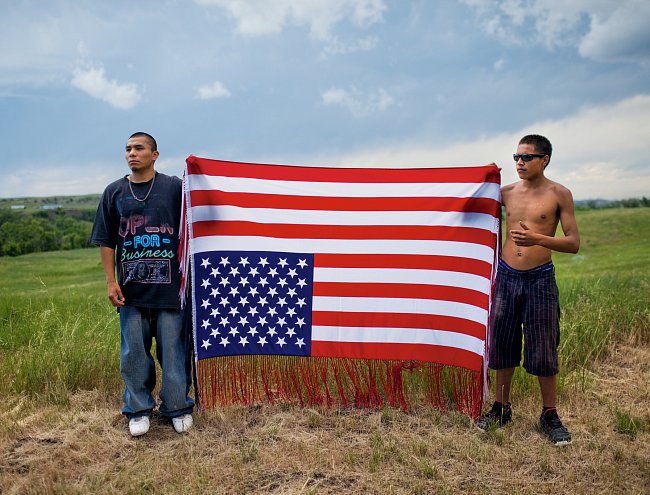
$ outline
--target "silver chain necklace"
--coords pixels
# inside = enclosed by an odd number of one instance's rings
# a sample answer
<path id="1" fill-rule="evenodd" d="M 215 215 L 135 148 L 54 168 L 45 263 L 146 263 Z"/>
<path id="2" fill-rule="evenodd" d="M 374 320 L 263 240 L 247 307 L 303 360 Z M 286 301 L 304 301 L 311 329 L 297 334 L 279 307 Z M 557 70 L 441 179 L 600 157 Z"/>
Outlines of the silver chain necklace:
<path id="1" fill-rule="evenodd" d="M 136 196 L 134 192 L 132 187 L 132 183 L 130 179 L 128 181 L 130 191 L 134 199 L 139 202 L 143 202 L 147 199 L 151 192 L 155 181 L 156 174 L 154 171 L 154 175 L 152 179 L 151 185 L 146 195 L 141 199 L 137 197 Z"/>

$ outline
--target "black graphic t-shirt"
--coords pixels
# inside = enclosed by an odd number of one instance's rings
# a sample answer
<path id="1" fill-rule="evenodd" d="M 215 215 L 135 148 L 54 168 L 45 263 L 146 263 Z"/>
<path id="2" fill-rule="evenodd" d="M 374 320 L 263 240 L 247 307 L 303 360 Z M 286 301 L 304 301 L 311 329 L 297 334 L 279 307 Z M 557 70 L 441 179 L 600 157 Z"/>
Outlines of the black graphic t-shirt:
<path id="1" fill-rule="evenodd" d="M 127 305 L 152 308 L 180 309 L 179 295 L 180 281 L 177 255 L 179 240 L 178 236 L 181 210 L 182 181 L 178 178 L 156 172 L 152 189 L 148 195 L 152 182 L 132 183 L 133 195 L 126 176 L 108 185 L 104 192 L 97 211 L 90 239 L 93 244 L 112 248 L 116 250 L 117 279 L 122 291 Z M 137 201 L 134 197 L 140 198 L 146 201 Z"/>

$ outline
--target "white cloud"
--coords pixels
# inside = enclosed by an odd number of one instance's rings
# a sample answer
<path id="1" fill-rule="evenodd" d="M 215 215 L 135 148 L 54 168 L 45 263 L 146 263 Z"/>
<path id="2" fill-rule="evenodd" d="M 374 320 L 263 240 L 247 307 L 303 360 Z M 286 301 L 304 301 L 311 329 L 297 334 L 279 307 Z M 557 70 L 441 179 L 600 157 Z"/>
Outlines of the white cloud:
<path id="1" fill-rule="evenodd" d="M 635 61 L 645 63 L 650 62 L 650 6 L 650 2 L 644 1 L 620 3 L 618 8 L 609 16 L 594 15 L 591 20 L 591 30 L 583 39 L 580 44 L 579 51 L 583 57 L 601 61 Z"/>
<path id="2" fill-rule="evenodd" d="M 117 108 L 124 109 L 128 109 L 132 108 L 137 104 L 141 97 L 138 87 L 133 83 L 122 84 L 106 78 L 104 68 L 96 68 L 82 69 L 78 68 L 73 71 L 74 76 L 71 82 L 73 86 L 85 92 L 95 98 L 104 101 Z"/>
<path id="3" fill-rule="evenodd" d="M 67 195 L 80 195 L 101 193 L 109 183 L 128 174 L 129 170 L 125 160 L 119 158 L 103 162 L 99 161 L 84 162 L 83 164 L 66 162 L 62 163 L 49 163 L 45 166 L 37 162 L 27 162 L 21 168 L 9 171 L 3 176 L 3 180 L 0 184 L 0 197 L 21 197 Z M 185 165 L 186 156 L 176 156 L 170 157 L 164 156 L 156 161 L 155 168 L 160 172 L 182 178 Z"/>
<path id="4" fill-rule="evenodd" d="M 120 25 L 120 19 L 115 20 L 99 12 L 96 14 L 89 3 L 70 2 L 66 0 L 51 0 L 34 6 L 31 2 L 0 2 L 0 44 L 3 48 L 0 52 L 0 83 L 37 85 L 67 82 L 69 72 L 80 55 L 85 58 L 91 55 L 101 41 L 112 36 L 113 40 L 109 44 L 117 50 L 122 40 L 115 33 Z M 121 9 L 113 9 L 118 13 Z"/>
<path id="5" fill-rule="evenodd" d="M 459 0 L 474 9 L 485 32 L 507 44 L 522 44 L 531 42 L 543 45 L 550 50 L 562 46 L 576 46 L 583 57 L 599 61 L 628 61 L 642 63 L 650 62 L 650 31 L 647 27 L 650 23 L 650 3 L 645 0 L 573 0 L 568 2 L 564 0 Z"/>
<path id="6" fill-rule="evenodd" d="M 10 5 L 4 5 L 0 17 L 0 44 L 4 47 L 0 52 L 0 68 L 4 72 L 16 72 L 20 73 L 28 71 L 35 66 L 51 69 L 61 62 L 61 53 L 70 48 L 66 36 L 66 27 L 58 18 L 42 19 L 36 12 L 32 17 L 14 6 L 7 11 L 4 9 Z"/>
<path id="7" fill-rule="evenodd" d="M 341 106 L 348 109 L 354 117 L 360 117 L 369 115 L 375 113 L 385 111 L 388 107 L 394 103 L 394 99 L 388 92 L 381 88 L 364 95 L 359 91 L 353 88 L 349 91 L 341 88 L 332 88 L 321 94 L 322 102 L 326 105 Z"/>
<path id="8" fill-rule="evenodd" d="M 230 91 L 219 81 L 215 81 L 214 83 L 200 86 L 197 90 L 196 97 L 203 100 L 213 99 L 220 98 L 226 98 L 231 96 Z"/>
<path id="9" fill-rule="evenodd" d="M 99 193 L 111 182 L 128 173 L 128 169 L 125 163 L 122 169 L 117 169 L 115 162 L 111 163 L 84 163 L 83 168 L 84 173 L 80 174 L 79 164 L 71 164 L 51 163 L 44 167 L 37 163 L 28 163 L 23 169 L 9 172 L 5 177 L 0 188 L 0 197 L 21 197 L 67 195 L 77 195 Z"/>
<path id="10" fill-rule="evenodd" d="M 650 125 L 650 94 L 628 98 L 613 105 L 586 107 L 572 116 L 558 120 L 537 122 L 516 131 L 476 137 L 435 147 L 428 145 L 426 138 L 337 154 L 325 149 L 319 154 L 274 157 L 276 162 L 330 166 L 387 167 L 422 167 L 483 165 L 494 162 L 502 168 L 502 182 L 506 184 L 517 180 L 512 154 L 516 149 L 517 142 L 524 134 L 539 133 L 550 138 L 554 147 L 554 154 L 546 175 L 570 188 L 575 199 L 592 199 L 597 198 L 616 199 L 650 196 Z M 49 163 L 44 167 L 37 163 L 29 163 L 7 173 L 0 186 L 0 197 L 15 197 L 18 190 L 21 196 L 39 196 L 101 192 L 108 183 L 129 171 L 125 163 L 114 160 L 108 163 L 83 164 L 84 178 L 79 178 L 79 164 L 66 164 Z M 184 155 L 160 158 L 155 166 L 166 173 L 182 176 Z M 198 156 L 210 156 L 210 151 L 196 150 Z M 258 159 L 267 163 L 274 161 L 266 154 Z M 345 100 L 345 91 L 338 96 Z"/>
<path id="11" fill-rule="evenodd" d="M 262 0 L 194 0 L 198 4 L 206 7 L 214 6 L 224 9 L 236 20 L 238 30 L 242 35 L 259 36 L 279 33 L 286 27 L 291 25 L 308 26 L 311 34 L 314 38 L 323 41 L 330 40 L 332 27 L 343 20 L 350 21 L 355 25 L 361 27 L 367 27 L 382 20 L 383 12 L 387 9 L 383 0 L 278 0 L 274 1 Z"/>
<path id="12" fill-rule="evenodd" d="M 186 162 L 187 156 L 176 156 L 174 157 L 168 157 L 160 158 L 156 161 L 155 165 L 155 169 L 166 174 L 176 176 L 182 178 L 184 173 Z"/>
<path id="13" fill-rule="evenodd" d="M 516 149 L 517 142 L 525 134 L 536 133 L 546 135 L 553 143 L 554 153 L 546 175 L 570 188 L 576 199 L 602 198 L 617 199 L 632 197 L 650 196 L 650 142 L 647 138 L 650 134 L 650 95 L 640 95 L 609 105 L 584 108 L 572 116 L 554 121 L 540 121 L 514 132 L 485 136 L 434 148 L 417 140 L 377 148 L 357 150 L 337 157 L 330 154 L 311 159 L 311 163 L 323 165 L 338 163 L 343 166 L 384 167 L 402 166 L 407 167 L 463 166 L 484 165 L 495 161 L 502 169 L 502 180 L 504 184 L 517 181 L 512 154 Z M 345 100 L 344 93 L 338 97 Z"/>

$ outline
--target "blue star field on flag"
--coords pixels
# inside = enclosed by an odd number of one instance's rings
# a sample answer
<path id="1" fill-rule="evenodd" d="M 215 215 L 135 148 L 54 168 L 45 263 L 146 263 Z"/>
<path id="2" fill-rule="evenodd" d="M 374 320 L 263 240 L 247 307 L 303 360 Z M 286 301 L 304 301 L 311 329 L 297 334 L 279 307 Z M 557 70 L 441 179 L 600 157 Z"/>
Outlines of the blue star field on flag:
<path id="1" fill-rule="evenodd" d="M 304 253 L 215 251 L 194 255 L 194 271 L 196 347 L 198 359 L 222 356 L 243 355 L 276 355 L 309 356 L 311 348 L 311 329 L 313 266 L 313 255 Z"/>

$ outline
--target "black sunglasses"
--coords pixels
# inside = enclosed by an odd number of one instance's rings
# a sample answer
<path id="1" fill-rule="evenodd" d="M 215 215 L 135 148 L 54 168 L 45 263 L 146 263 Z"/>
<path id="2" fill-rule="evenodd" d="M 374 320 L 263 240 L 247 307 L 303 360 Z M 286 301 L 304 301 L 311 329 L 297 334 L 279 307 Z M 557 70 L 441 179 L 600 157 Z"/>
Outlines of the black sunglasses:
<path id="1" fill-rule="evenodd" d="M 515 162 L 518 162 L 520 158 L 521 159 L 525 162 L 530 162 L 533 158 L 538 157 L 543 157 L 547 155 L 545 154 L 533 154 L 525 153 L 523 154 L 513 154 L 513 158 Z"/>

